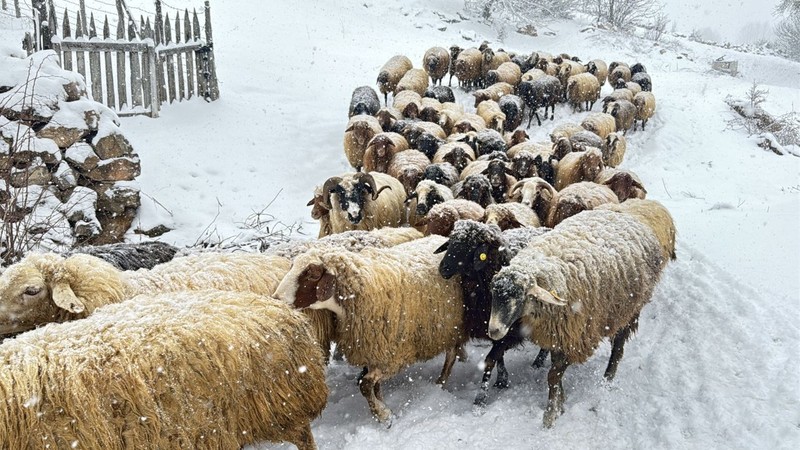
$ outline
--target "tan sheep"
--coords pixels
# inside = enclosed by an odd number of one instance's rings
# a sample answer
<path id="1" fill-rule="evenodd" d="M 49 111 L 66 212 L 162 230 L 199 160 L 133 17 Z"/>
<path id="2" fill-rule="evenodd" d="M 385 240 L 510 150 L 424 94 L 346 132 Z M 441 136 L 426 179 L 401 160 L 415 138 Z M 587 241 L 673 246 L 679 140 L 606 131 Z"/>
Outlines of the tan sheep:
<path id="1" fill-rule="evenodd" d="M 571 184 L 583 181 L 592 181 L 596 179 L 599 174 L 604 168 L 601 150 L 590 147 L 584 151 L 578 152 L 573 152 L 566 155 L 559 161 L 556 177 L 555 189 L 560 191 Z"/>
<path id="2" fill-rule="evenodd" d="M 631 91 L 634 96 L 635 97 L 638 93 L 642 92 L 642 88 L 641 87 L 638 83 L 632 82 L 627 82 L 625 86 L 625 88 Z"/>
<path id="3" fill-rule="evenodd" d="M 377 79 L 377 83 L 382 94 L 384 94 L 385 99 L 384 103 L 388 105 L 388 92 L 394 93 L 397 85 L 407 72 L 413 68 L 413 64 L 409 58 L 403 55 L 396 55 L 389 59 L 380 70 Z"/>
<path id="4" fill-rule="evenodd" d="M 353 117 L 349 120 L 344 137 L 344 151 L 350 165 L 358 171 L 363 167 L 364 155 L 368 144 L 373 137 L 383 131 L 377 118 L 365 115 L 358 115 Z"/>
<path id="5" fill-rule="evenodd" d="M 623 161 L 626 150 L 626 140 L 624 136 L 617 132 L 609 134 L 606 138 L 602 151 L 603 151 L 603 160 L 605 165 L 609 167 L 618 167 Z"/>
<path id="6" fill-rule="evenodd" d="M 478 132 L 487 128 L 487 125 L 484 119 L 480 115 L 469 113 L 464 113 L 460 120 L 456 121 L 453 132 L 466 133 L 470 131 Z"/>
<path id="7" fill-rule="evenodd" d="M 550 134 L 550 138 L 553 143 L 557 142 L 558 139 L 563 137 L 568 139 L 574 134 L 585 130 L 580 124 L 572 122 L 565 122 L 556 126 Z"/>
<path id="8" fill-rule="evenodd" d="M 498 101 L 502 96 L 514 93 L 514 86 L 505 82 L 499 82 L 491 85 L 484 89 L 477 90 L 471 94 L 475 97 L 474 107 L 477 107 L 482 102 L 488 100 Z"/>
<path id="9" fill-rule="evenodd" d="M 428 87 L 428 75 L 426 71 L 422 69 L 409 69 L 396 86 L 394 93 L 396 95 L 400 92 L 409 90 L 415 92 L 421 96 L 423 95 Z"/>
<path id="10" fill-rule="evenodd" d="M 630 199 L 617 205 L 613 204 L 602 205 L 597 209 L 608 210 L 628 214 L 649 227 L 655 235 L 660 245 L 663 257 L 662 260 L 662 268 L 670 260 L 676 260 L 675 246 L 676 238 L 676 230 L 674 221 L 668 210 L 659 202 L 651 200 L 634 199 Z"/>
<path id="11" fill-rule="evenodd" d="M 637 109 L 634 104 L 625 100 L 620 100 L 609 104 L 609 113 L 615 120 L 615 125 L 616 131 L 622 131 L 624 135 L 633 126 L 637 113 Z"/>
<path id="12" fill-rule="evenodd" d="M 503 125 L 506 119 L 506 115 L 502 111 L 498 103 L 492 100 L 486 100 L 477 105 L 477 114 L 483 119 L 487 126 L 487 128 L 493 129 L 501 133 L 503 130 Z"/>
<path id="13" fill-rule="evenodd" d="M 453 228 L 456 221 L 466 219 L 481 221 L 485 214 L 485 209 L 473 201 L 462 199 L 456 199 L 443 202 L 432 207 L 426 216 L 420 223 L 425 226 L 425 235 L 434 235 L 449 236 Z"/>
<path id="14" fill-rule="evenodd" d="M 496 69 L 488 71 L 487 76 L 487 82 L 491 85 L 501 82 L 507 83 L 513 86 L 517 86 L 520 82 L 522 74 L 519 66 L 512 62 L 504 62 Z"/>
<path id="15" fill-rule="evenodd" d="M 483 55 L 478 49 L 473 47 L 464 50 L 459 53 L 455 61 L 454 71 L 455 75 L 458 79 L 460 84 L 465 87 L 476 84 L 482 76 Z"/>
<path id="16" fill-rule="evenodd" d="M 596 77 L 601 88 L 605 83 L 607 78 L 608 72 L 608 68 L 607 64 L 603 61 L 598 59 L 593 59 L 587 63 L 585 67 L 587 72 L 590 73 Z"/>
<path id="17" fill-rule="evenodd" d="M 423 69 L 427 72 L 431 79 L 431 84 L 441 84 L 442 79 L 448 72 L 450 65 L 451 57 L 447 49 L 440 47 L 432 47 L 426 51 L 423 57 L 422 64 Z"/>
<path id="18" fill-rule="evenodd" d="M 537 68 L 533 68 L 521 75 L 521 81 L 533 81 L 547 75 L 543 70 Z"/>
<path id="19" fill-rule="evenodd" d="M 559 81 L 564 88 L 568 88 L 568 81 L 570 77 L 580 74 L 585 73 L 586 69 L 583 65 L 577 62 L 570 60 L 564 60 L 559 66 L 557 77 Z M 592 74 L 592 77 L 596 79 Z"/>
<path id="20" fill-rule="evenodd" d="M 485 214 L 483 220 L 484 223 L 497 225 L 501 231 L 514 228 L 527 227 L 540 227 L 541 223 L 536 213 L 529 207 L 520 203 L 513 202 L 509 203 L 501 203 L 488 205 L 485 209 Z"/>
<path id="21" fill-rule="evenodd" d="M 632 92 L 626 88 L 622 88 L 620 89 L 616 89 L 610 94 L 606 96 L 603 100 L 603 112 L 607 113 L 610 105 L 614 102 L 620 100 L 626 100 L 632 102 L 634 97 Z"/>
<path id="22" fill-rule="evenodd" d="M 364 156 L 364 163 L 363 168 L 365 172 L 387 172 L 389 164 L 395 153 L 409 149 L 409 145 L 406 139 L 402 135 L 392 132 L 384 132 L 376 135 L 369 141 Z"/>
<path id="23" fill-rule="evenodd" d="M 324 410 L 328 395 L 322 358 L 304 317 L 276 300 L 249 293 L 202 291 L 138 296 L 135 300 L 105 307 L 88 318 L 68 323 L 48 325 L 6 341 L 0 347 L 0 403 L 0 435 L 3 449 L 76 448 L 117 450 L 139 448 L 239 448 L 265 441 L 287 441 L 304 450 L 316 449 L 309 424 Z"/>
<path id="24" fill-rule="evenodd" d="M 419 182 L 423 179 L 425 169 L 431 162 L 425 154 L 417 150 L 411 149 L 396 153 L 389 164 L 387 173 L 397 179 L 403 185 L 406 195 L 410 195 L 414 190 Z"/>
<path id="25" fill-rule="evenodd" d="M 538 64 L 537 67 L 548 75 L 557 77 L 560 66 L 554 62 L 541 59 Z"/>
<path id="26" fill-rule="evenodd" d="M 434 98 L 425 97 L 421 99 L 421 108 L 419 116 L 420 120 L 437 124 L 441 127 L 441 116 L 443 107 L 441 102 Z"/>
<path id="27" fill-rule="evenodd" d="M 511 62 L 511 58 L 506 52 L 499 50 L 496 52 L 490 48 L 485 48 L 482 52 L 482 78 L 485 82 L 489 71 L 498 69 L 502 63 Z"/>
<path id="28" fill-rule="evenodd" d="M 393 106 L 396 110 L 400 111 L 403 116 L 407 118 L 414 119 L 418 118 L 422 108 L 422 98 L 419 94 L 412 90 L 404 90 L 396 93 L 393 97 Z"/>
<path id="29" fill-rule="evenodd" d="M 595 76 L 588 73 L 581 73 L 570 77 L 567 82 L 567 97 L 574 110 L 591 110 L 595 102 L 598 100 L 600 92 L 600 86 Z"/>
<path id="30" fill-rule="evenodd" d="M 633 198 L 640 199 L 645 199 L 647 192 L 640 178 L 632 171 L 613 168 L 606 168 L 601 172 L 594 181 L 599 184 L 607 186 L 616 194 L 621 203 Z"/>
<path id="31" fill-rule="evenodd" d="M 463 105 L 451 102 L 442 103 L 442 108 L 440 112 L 440 117 L 439 124 L 448 135 L 454 131 L 455 124 L 459 122 L 463 117 L 465 113 Z"/>
<path id="32" fill-rule="evenodd" d="M 461 142 L 449 142 L 439 147 L 432 161 L 434 164 L 439 163 L 449 163 L 455 167 L 459 173 L 471 162 L 475 160 L 476 156 L 473 149 L 468 144 Z"/>
<path id="33" fill-rule="evenodd" d="M 642 126 L 642 130 L 644 130 L 647 122 L 654 114 L 656 107 L 656 100 L 654 96 L 651 92 L 641 92 L 634 97 L 633 102 L 636 108 L 636 115 L 635 120 L 641 122 Z M 636 130 L 636 121 L 634 124 L 634 130 Z"/>
<path id="34" fill-rule="evenodd" d="M 617 131 L 616 121 L 614 117 L 607 113 L 591 113 L 582 121 L 581 126 L 586 130 L 594 133 L 604 140 L 605 140 L 610 133 Z"/>
<path id="35" fill-rule="evenodd" d="M 532 177 L 518 181 L 509 192 L 509 198 L 511 201 L 518 202 L 534 211 L 539 219 L 540 223 L 544 223 L 549 219 L 553 204 L 557 196 L 557 192 L 552 185 L 542 178 L 538 177 Z"/>
<path id="36" fill-rule="evenodd" d="M 617 88 L 617 80 L 624 80 L 626 83 L 630 81 L 632 75 L 630 69 L 626 64 L 622 63 L 612 63 L 609 67 L 610 72 L 608 76 L 608 81 L 611 86 Z"/>
<path id="37" fill-rule="evenodd" d="M 595 209 L 597 206 L 608 203 L 619 203 L 618 197 L 611 189 L 603 185 L 589 181 L 585 181 L 568 185 L 558 193 L 552 205 L 549 216 L 545 223 L 547 227 L 554 227 L 559 224 L 564 220 L 577 214 L 583 211 Z"/>

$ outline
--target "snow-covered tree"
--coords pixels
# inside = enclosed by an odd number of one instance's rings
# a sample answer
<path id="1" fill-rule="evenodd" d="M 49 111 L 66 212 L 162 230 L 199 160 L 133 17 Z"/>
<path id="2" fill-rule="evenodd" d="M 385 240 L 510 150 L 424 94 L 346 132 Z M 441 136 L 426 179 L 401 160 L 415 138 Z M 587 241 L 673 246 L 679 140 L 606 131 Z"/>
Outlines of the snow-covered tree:
<path id="1" fill-rule="evenodd" d="M 789 58 L 800 61 L 800 0 L 782 0 L 777 6 L 775 11 L 777 16 L 782 17 L 782 19 L 775 28 L 776 40 L 778 46 L 783 49 Z"/>
<path id="2" fill-rule="evenodd" d="M 655 0 L 588 0 L 584 3 L 586 11 L 596 17 L 598 23 L 603 23 L 619 29 L 625 29 L 634 26 L 651 26 L 661 18 L 663 19 L 662 11 L 663 7 L 662 2 Z"/>
<path id="3" fill-rule="evenodd" d="M 500 20 L 516 24 L 521 22 L 534 23 L 553 18 L 568 18 L 575 10 L 579 2 L 578 0 L 465 0 L 465 10 L 474 17 L 478 17 L 488 22 Z"/>

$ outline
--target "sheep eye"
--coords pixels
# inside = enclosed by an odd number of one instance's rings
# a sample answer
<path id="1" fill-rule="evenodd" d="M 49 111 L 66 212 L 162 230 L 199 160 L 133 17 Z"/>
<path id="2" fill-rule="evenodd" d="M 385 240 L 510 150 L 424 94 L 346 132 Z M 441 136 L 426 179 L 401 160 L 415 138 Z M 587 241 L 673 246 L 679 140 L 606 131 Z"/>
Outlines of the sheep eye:
<path id="1" fill-rule="evenodd" d="M 487 254 L 485 253 L 480 253 L 479 258 L 482 261 L 486 261 L 487 258 Z"/>
<path id="2" fill-rule="evenodd" d="M 31 296 L 35 296 L 39 294 L 42 290 L 42 288 L 40 287 L 30 286 L 32 287 L 28 287 L 24 292 L 24 295 Z"/>

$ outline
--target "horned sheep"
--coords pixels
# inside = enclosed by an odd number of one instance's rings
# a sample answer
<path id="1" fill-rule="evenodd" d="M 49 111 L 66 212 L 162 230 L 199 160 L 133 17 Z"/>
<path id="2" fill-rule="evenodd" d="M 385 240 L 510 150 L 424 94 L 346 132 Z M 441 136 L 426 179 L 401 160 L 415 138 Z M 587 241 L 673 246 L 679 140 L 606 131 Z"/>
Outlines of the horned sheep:
<path id="1" fill-rule="evenodd" d="M 87 319 L 42 327 L 4 342 L 0 349 L 0 395 L 3 408 L 0 418 L 0 431 L 5 449 L 77 447 L 101 449 L 202 447 L 215 448 L 238 448 L 264 441 L 289 441 L 304 450 L 316 449 L 309 425 L 326 406 L 328 394 L 321 354 L 302 315 L 275 300 L 250 293 L 200 291 L 138 296 L 134 301 L 106 306 Z"/>
<path id="2" fill-rule="evenodd" d="M 612 354 L 604 376 L 609 380 L 613 379 L 627 339 L 636 328 L 640 310 L 649 301 L 664 265 L 661 248 L 652 230 L 634 217 L 609 211 L 597 210 L 583 212 L 566 220 L 553 230 L 535 238 L 511 260 L 510 265 L 501 269 L 492 282 L 492 308 L 488 335 L 493 339 L 502 339 L 515 322 L 524 317 L 530 324 L 530 339 L 539 346 L 550 350 L 552 364 L 548 376 L 548 403 L 543 419 L 544 427 L 551 427 L 564 410 L 565 393 L 562 384 L 562 378 L 568 366 L 586 361 L 605 337 L 612 338 Z"/>
<path id="3" fill-rule="evenodd" d="M 448 378 L 458 350 L 466 340 L 463 324 L 463 298 L 457 280 L 442 280 L 437 271 L 441 257 L 432 252 L 444 243 L 445 237 L 430 236 L 388 249 L 366 249 L 359 253 L 312 250 L 298 257 L 276 292 L 275 297 L 297 308 L 328 309 L 336 313 L 339 344 L 349 363 L 369 368 L 360 383 L 360 389 L 373 415 L 382 423 L 391 425 L 392 411 L 383 401 L 379 384 L 411 364 L 428 360 L 446 351 L 445 363 L 437 383 L 444 385 Z M 398 289 L 396 285 L 400 280 L 414 289 Z"/>
<path id="4" fill-rule="evenodd" d="M 518 181 L 512 188 L 509 193 L 509 197 L 512 201 L 519 202 L 525 206 L 532 209 L 537 215 L 542 223 L 546 222 L 550 215 L 553 203 L 557 196 L 557 192 L 553 186 L 545 180 L 539 177 L 534 177 Z"/>
<path id="5" fill-rule="evenodd" d="M 394 93 L 397 85 L 407 72 L 413 68 L 413 64 L 409 58 L 403 55 L 396 55 L 389 59 L 380 70 L 377 79 L 377 83 L 381 92 L 385 95 L 384 103 L 388 105 L 388 92 Z"/>
<path id="6" fill-rule="evenodd" d="M 326 207 L 329 207 L 332 233 L 338 233 L 351 230 L 368 230 L 390 226 L 399 226 L 403 222 L 405 209 L 404 204 L 406 197 L 404 186 L 395 178 L 384 173 L 376 172 L 363 173 L 359 172 L 346 174 L 342 176 L 329 178 L 323 185 L 323 197 Z"/>

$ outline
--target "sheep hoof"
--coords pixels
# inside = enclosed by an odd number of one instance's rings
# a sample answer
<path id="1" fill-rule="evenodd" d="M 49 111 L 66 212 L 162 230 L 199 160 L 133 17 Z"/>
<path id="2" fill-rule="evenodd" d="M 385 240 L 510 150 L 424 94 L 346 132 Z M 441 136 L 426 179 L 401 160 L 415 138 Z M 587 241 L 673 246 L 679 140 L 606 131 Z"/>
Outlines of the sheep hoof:
<path id="1" fill-rule="evenodd" d="M 543 418 L 543 426 L 548 429 L 552 428 L 555 422 L 558 418 L 563 412 L 563 410 L 559 408 L 554 408 L 548 407 L 545 412 Z"/>
<path id="2" fill-rule="evenodd" d="M 501 389 L 507 389 L 510 385 L 507 379 L 499 379 L 492 385 L 496 388 Z"/>
<path id="3" fill-rule="evenodd" d="M 381 425 L 386 429 L 390 429 L 393 423 L 395 417 L 389 408 L 384 408 L 378 413 L 380 414 L 376 418 Z"/>
<path id="4" fill-rule="evenodd" d="M 472 408 L 472 412 L 473 416 L 477 417 L 481 417 L 486 414 L 485 401 L 482 405 L 477 403 L 478 399 L 476 397 L 476 403 L 473 404 Z"/>

